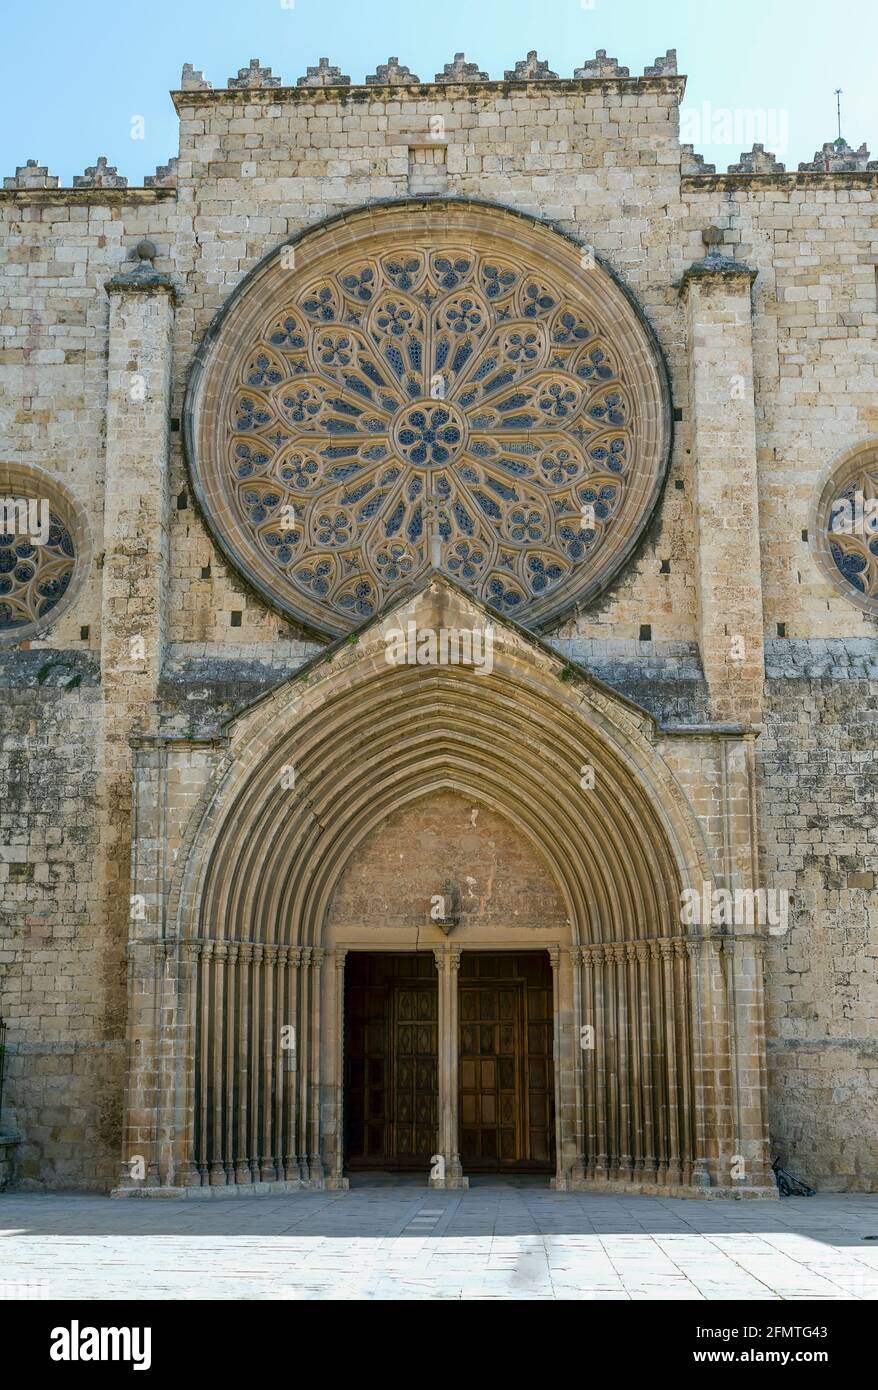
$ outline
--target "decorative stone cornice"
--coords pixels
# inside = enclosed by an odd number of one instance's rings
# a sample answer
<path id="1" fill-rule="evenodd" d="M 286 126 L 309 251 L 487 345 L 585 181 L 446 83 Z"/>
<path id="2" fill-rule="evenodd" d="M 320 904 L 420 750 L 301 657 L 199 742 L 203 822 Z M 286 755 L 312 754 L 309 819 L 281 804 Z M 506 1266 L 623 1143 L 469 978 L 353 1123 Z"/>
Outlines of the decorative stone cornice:
<path id="1" fill-rule="evenodd" d="M 76 206 L 107 206 L 124 207 L 153 206 L 161 202 L 176 201 L 177 191 L 174 186 L 136 187 L 76 187 L 0 187 L 0 203 L 12 202 L 20 205 L 61 207 Z"/>
<path id="2" fill-rule="evenodd" d="M 339 67 L 330 65 L 327 57 L 320 57 L 316 67 L 308 66 L 306 70 L 306 75 L 297 79 L 297 87 L 327 87 L 347 85 L 352 85 L 350 76 L 342 74 Z"/>
<path id="3" fill-rule="evenodd" d="M 270 82 L 252 82 L 249 70 L 245 70 L 225 88 L 214 89 L 201 73 L 186 65 L 180 87 L 171 93 L 176 110 L 239 101 L 241 90 L 246 90 L 250 103 L 277 101 L 279 89 L 286 103 L 298 100 L 332 102 L 334 90 L 340 87 L 360 91 L 407 86 L 421 88 L 421 95 L 435 94 L 451 84 L 465 85 L 487 97 L 503 95 L 511 81 L 541 87 L 552 81 L 560 92 L 578 92 L 587 84 L 598 86 L 613 82 L 620 93 L 635 95 L 646 86 L 675 96 L 678 101 L 682 100 L 687 79 L 671 69 L 666 60 L 659 60 L 641 76 L 630 76 L 629 69 L 601 52 L 569 76 L 559 76 L 532 52 L 501 78 L 495 78 L 460 55 L 431 81 L 422 81 L 395 57 L 378 66 L 376 72 L 354 82 L 328 65 L 308 70 L 308 75 L 289 87 L 272 77 Z"/>
<path id="4" fill-rule="evenodd" d="M 116 167 L 108 165 L 107 157 L 101 155 L 94 166 L 86 167 L 83 175 L 73 176 L 73 188 L 128 188 L 128 179 L 119 175 Z"/>
<path id="5" fill-rule="evenodd" d="M 43 189 L 56 188 L 60 185 L 58 176 L 50 175 L 46 166 L 40 166 L 36 159 L 29 159 L 24 166 L 17 166 L 14 177 L 5 177 L 3 181 L 3 188 L 8 190 L 17 189 Z"/>
<path id="6" fill-rule="evenodd" d="M 417 84 L 421 81 L 417 75 L 412 73 L 408 67 L 400 64 L 397 57 L 391 55 L 388 59 L 386 64 L 379 64 L 375 73 L 367 75 L 365 79 L 365 85 L 393 86 Z"/>
<path id="7" fill-rule="evenodd" d="M 270 68 L 262 68 L 259 58 L 252 58 L 248 67 L 239 70 L 237 77 L 228 79 L 227 87 L 234 90 L 256 88 L 278 88 L 283 85 L 280 77 L 274 77 Z"/>
<path id="8" fill-rule="evenodd" d="M 865 142 L 855 151 L 844 139 L 840 138 L 834 141 L 825 143 L 815 154 L 813 161 L 799 163 L 798 168 L 800 172 L 822 172 L 841 173 L 864 172 L 878 169 L 878 161 L 870 161 L 869 152 Z"/>
<path id="9" fill-rule="evenodd" d="M 144 240 L 139 243 L 134 252 L 135 260 L 130 269 L 117 271 L 105 284 L 105 288 L 108 293 L 128 293 L 132 292 L 147 293 L 159 292 L 170 294 L 174 300 L 177 293 L 170 278 L 164 273 L 156 270 L 153 264 L 157 251 L 155 245 L 151 241 Z"/>
<path id="10" fill-rule="evenodd" d="M 436 74 L 435 79 L 436 83 L 462 83 L 489 80 L 489 74 L 479 69 L 476 63 L 466 61 L 464 52 L 455 53 L 453 62 L 445 64 L 442 72 Z"/>
<path id="11" fill-rule="evenodd" d="M 525 59 L 516 62 L 513 70 L 505 70 L 504 77 L 506 81 L 558 79 L 558 74 L 549 69 L 547 61 L 538 60 L 537 50 L 530 50 Z"/>
<path id="12" fill-rule="evenodd" d="M 628 78 L 630 75 L 628 67 L 619 65 L 617 58 L 607 56 L 606 50 L 597 50 L 594 59 L 586 60 L 581 67 L 574 69 L 574 76 L 578 78 Z M 647 70 L 644 75 L 664 75 L 657 72 L 651 73 Z"/>
<path id="13" fill-rule="evenodd" d="M 854 189 L 875 190 L 878 186 L 878 168 L 870 167 L 865 171 L 857 172 L 801 170 L 778 173 L 698 173 L 683 171 L 680 184 L 682 193 L 731 192 L 739 195 L 749 192 L 762 192 L 766 190 L 790 191 L 800 189 L 835 191 L 839 189 Z"/>
<path id="14" fill-rule="evenodd" d="M 755 142 L 751 151 L 742 152 L 739 164 L 728 165 L 728 172 L 741 174 L 768 173 L 785 173 L 785 165 L 776 160 L 774 153 L 765 151 L 763 144 Z"/>

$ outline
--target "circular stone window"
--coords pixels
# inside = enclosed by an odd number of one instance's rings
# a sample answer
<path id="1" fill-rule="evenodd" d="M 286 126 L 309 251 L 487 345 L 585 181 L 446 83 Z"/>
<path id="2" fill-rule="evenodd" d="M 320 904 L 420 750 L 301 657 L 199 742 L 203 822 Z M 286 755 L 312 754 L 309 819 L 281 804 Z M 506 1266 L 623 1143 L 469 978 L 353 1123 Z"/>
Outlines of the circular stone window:
<path id="1" fill-rule="evenodd" d="M 190 377 L 184 420 L 188 460 L 199 503 L 224 554 L 255 588 L 286 615 L 323 634 L 337 636 L 370 616 L 435 564 L 489 605 L 525 624 L 539 626 L 599 594 L 627 560 L 659 496 L 670 446 L 669 401 L 664 368 L 651 334 L 627 294 L 591 254 L 539 223 L 487 205 L 458 203 L 385 205 L 335 219 L 274 253 L 241 284 L 203 342 Z"/>
<path id="2" fill-rule="evenodd" d="M 73 601 L 90 555 L 83 511 L 51 475 L 33 467 L 0 465 L 0 645 L 10 645 L 39 635 L 56 622 Z"/>
<path id="3" fill-rule="evenodd" d="M 818 483 L 809 521 L 809 533 L 818 566 L 835 589 L 856 606 L 873 617 L 878 617 L 878 439 L 869 439 L 853 447 L 834 460 Z"/>

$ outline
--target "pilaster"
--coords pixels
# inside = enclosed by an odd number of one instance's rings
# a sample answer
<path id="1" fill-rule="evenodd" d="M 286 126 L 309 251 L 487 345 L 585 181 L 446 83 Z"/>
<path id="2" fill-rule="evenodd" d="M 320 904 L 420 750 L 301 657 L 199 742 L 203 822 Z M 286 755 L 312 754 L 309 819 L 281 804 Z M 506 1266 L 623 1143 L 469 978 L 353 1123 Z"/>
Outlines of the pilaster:
<path id="1" fill-rule="evenodd" d="M 757 273 L 749 267 L 714 253 L 714 228 L 704 234 L 711 254 L 685 271 L 681 288 L 686 310 L 691 431 L 695 486 L 695 531 L 698 538 L 697 577 L 700 645 L 712 716 L 717 722 L 761 723 L 764 665 L 751 303 L 751 287 Z"/>

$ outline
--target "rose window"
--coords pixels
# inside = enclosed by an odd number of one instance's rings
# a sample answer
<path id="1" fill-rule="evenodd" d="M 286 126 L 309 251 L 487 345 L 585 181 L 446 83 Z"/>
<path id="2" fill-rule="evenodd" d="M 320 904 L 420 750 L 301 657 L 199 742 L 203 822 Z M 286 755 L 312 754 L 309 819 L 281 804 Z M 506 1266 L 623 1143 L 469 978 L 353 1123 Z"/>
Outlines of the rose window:
<path id="1" fill-rule="evenodd" d="M 50 508 L 46 499 L 23 498 L 0 496 L 0 631 L 11 631 L 28 627 L 48 617 L 67 592 L 74 570 L 76 555 L 70 531 L 62 519 Z"/>
<path id="2" fill-rule="evenodd" d="M 475 210 L 473 227 L 454 238 L 436 208 L 427 206 L 416 223 L 392 209 L 365 212 L 375 229 L 345 250 L 337 231 L 322 250 L 320 230 L 305 239 L 293 273 L 267 262 L 260 280 L 231 303 L 219 332 L 226 344 L 205 343 L 187 401 L 187 446 L 198 498 L 226 553 L 258 588 L 289 615 L 328 634 L 342 632 L 379 610 L 435 564 L 486 603 L 525 622 L 542 623 L 599 591 L 628 554 L 658 494 L 668 445 L 663 377 L 654 348 L 628 299 L 604 271 L 581 269 L 575 250 L 555 234 L 522 221 L 507 230 L 477 226 L 489 214 Z"/>

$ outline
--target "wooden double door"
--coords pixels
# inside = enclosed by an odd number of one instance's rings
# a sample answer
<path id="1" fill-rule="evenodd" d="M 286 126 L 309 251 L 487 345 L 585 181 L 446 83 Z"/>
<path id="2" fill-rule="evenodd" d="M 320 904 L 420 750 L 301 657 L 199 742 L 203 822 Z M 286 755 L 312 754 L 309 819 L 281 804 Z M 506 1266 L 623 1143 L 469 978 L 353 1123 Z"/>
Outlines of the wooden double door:
<path id="1" fill-rule="evenodd" d="M 464 1172 L 554 1169 L 553 1001 L 551 968 L 546 952 L 500 953 L 462 952 L 458 983 L 458 1089 L 460 1152 Z M 349 1168 L 425 1169 L 438 1146 L 438 1078 L 439 1034 L 437 975 L 432 953 L 403 954 L 352 952 L 345 962 L 345 1153 Z"/>

